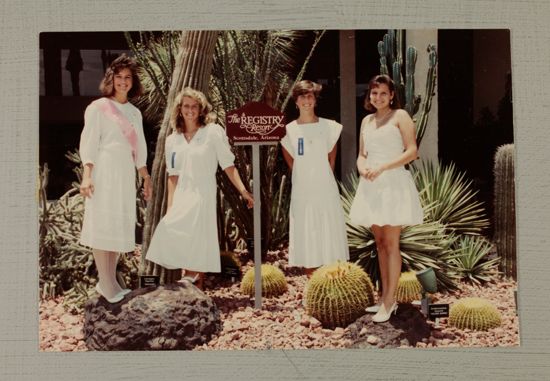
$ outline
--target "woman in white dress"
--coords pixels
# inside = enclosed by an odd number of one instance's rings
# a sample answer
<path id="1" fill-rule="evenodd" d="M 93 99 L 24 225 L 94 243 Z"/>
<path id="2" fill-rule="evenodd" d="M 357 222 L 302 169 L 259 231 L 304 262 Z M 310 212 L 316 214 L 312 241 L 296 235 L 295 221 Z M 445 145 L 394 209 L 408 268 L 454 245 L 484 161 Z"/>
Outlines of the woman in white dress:
<path id="1" fill-rule="evenodd" d="M 337 143 L 343 126 L 335 121 L 318 117 L 315 113 L 316 100 L 323 86 L 305 79 L 295 85 L 292 96 L 299 111 L 299 117 L 286 126 L 286 136 L 281 140 L 283 156 L 292 172 L 292 184 L 289 227 L 289 265 L 304 267 L 308 278 L 317 267 L 340 260 L 345 262 L 349 257 L 345 221 L 338 188 L 333 173 L 337 151 Z"/>
<path id="2" fill-rule="evenodd" d="M 367 308 L 367 312 L 377 312 L 373 317 L 373 322 L 383 322 L 388 320 L 393 312 L 397 310 L 395 294 L 401 270 L 402 260 L 400 252 L 400 234 L 402 225 L 422 224 L 423 220 L 423 212 L 416 187 L 411 175 L 403 166 L 417 158 L 417 149 L 414 123 L 406 111 L 401 109 L 392 79 L 386 75 L 377 75 L 369 82 L 367 96 L 365 100 L 365 108 L 376 113 L 367 116 L 362 120 L 357 163 L 357 168 L 361 177 L 355 197 L 350 210 L 350 221 L 355 224 L 370 227 L 375 237 L 382 287 L 382 292 L 377 305 Z"/>
<path id="3" fill-rule="evenodd" d="M 98 272 L 98 282 L 95 289 L 112 304 L 120 301 L 130 290 L 121 288 L 116 279 L 117 253 L 134 251 L 135 247 L 136 193 L 135 168 L 144 180 L 143 187 L 146 200 L 150 199 L 152 192 L 151 180 L 146 167 L 147 151 L 143 130 L 141 112 L 127 100 L 140 94 L 141 86 L 137 73 L 138 68 L 136 62 L 124 54 L 113 61 L 107 70 L 100 86 L 103 97 L 94 101 L 86 108 L 84 125 L 80 141 L 80 154 L 83 166 L 83 172 L 80 192 L 85 198 L 85 208 L 80 243 L 91 247 Z"/>
<path id="4" fill-rule="evenodd" d="M 210 112 L 212 108 L 202 92 L 186 87 L 175 99 L 170 123 L 174 131 L 167 138 L 165 144 L 165 156 L 168 175 L 168 188 L 167 212 L 157 226 L 147 252 L 146 259 L 169 269 L 183 268 L 187 278 L 202 289 L 204 272 L 220 272 L 221 268 L 216 215 L 216 196 L 217 190 L 216 175 L 217 165 L 221 167 L 251 209 L 255 201 L 244 185 L 234 164 L 234 156 L 231 151 L 225 131 L 220 125 L 213 123 L 215 116 Z"/>

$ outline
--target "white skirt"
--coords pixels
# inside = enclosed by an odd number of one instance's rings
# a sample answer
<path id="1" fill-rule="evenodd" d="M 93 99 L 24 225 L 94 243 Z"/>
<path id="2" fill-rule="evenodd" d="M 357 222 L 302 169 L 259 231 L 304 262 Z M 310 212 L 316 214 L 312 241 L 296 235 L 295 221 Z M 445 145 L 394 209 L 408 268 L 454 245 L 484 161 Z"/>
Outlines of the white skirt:
<path id="1" fill-rule="evenodd" d="M 395 226 L 421 224 L 423 221 L 423 212 L 418 193 L 410 172 L 402 167 L 382 172 L 374 181 L 370 181 L 361 176 L 359 183 L 350 211 L 350 220 L 352 224 L 369 227 L 373 225 L 377 225 L 381 226 L 388 225 Z"/>
<path id="2" fill-rule="evenodd" d="M 127 252 L 134 251 L 135 245 L 136 203 L 135 166 L 130 155 L 125 150 L 103 150 L 100 154 L 92 172 L 92 179 L 94 186 L 94 192 L 91 198 L 85 198 L 85 208 L 81 233 L 80 244 L 96 249 L 119 252 Z"/>
<path id="3" fill-rule="evenodd" d="M 289 265 L 310 268 L 318 267 L 326 264 L 330 264 L 338 260 L 345 261 L 349 259 L 349 253 L 344 215 L 339 197 L 336 193 L 330 202 L 326 197 L 316 197 L 312 195 L 306 198 L 293 197 L 291 204 L 289 227 Z"/>
<path id="4" fill-rule="evenodd" d="M 216 200 L 215 195 L 202 193 L 195 189 L 188 189 L 184 191 L 178 187 L 174 193 L 174 199 L 171 207 L 157 226 L 146 254 L 146 259 L 169 269 L 186 269 L 201 272 L 221 272 L 220 254 L 217 231 L 216 208 Z"/>

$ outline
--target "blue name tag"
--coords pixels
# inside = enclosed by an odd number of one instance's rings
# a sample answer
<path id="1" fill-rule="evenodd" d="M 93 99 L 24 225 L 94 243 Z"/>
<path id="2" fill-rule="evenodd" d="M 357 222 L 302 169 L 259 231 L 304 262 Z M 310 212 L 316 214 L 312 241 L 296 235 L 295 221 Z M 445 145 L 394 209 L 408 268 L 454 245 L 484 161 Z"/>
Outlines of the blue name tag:
<path id="1" fill-rule="evenodd" d="M 298 138 L 298 155 L 303 155 L 304 153 L 304 142 L 303 138 Z"/>

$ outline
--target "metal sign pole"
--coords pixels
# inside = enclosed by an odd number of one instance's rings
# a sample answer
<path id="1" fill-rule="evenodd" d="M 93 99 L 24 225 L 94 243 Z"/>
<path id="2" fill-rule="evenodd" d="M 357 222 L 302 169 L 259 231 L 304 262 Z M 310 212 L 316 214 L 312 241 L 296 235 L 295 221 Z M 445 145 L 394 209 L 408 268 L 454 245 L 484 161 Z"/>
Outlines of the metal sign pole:
<path id="1" fill-rule="evenodd" d="M 254 257 L 255 279 L 255 309 L 261 309 L 262 305 L 261 265 L 261 217 L 260 172 L 260 154 L 259 150 L 260 144 L 254 144 L 253 142 L 252 147 L 253 184 L 253 195 L 255 204 L 253 210 L 254 247 Z"/>

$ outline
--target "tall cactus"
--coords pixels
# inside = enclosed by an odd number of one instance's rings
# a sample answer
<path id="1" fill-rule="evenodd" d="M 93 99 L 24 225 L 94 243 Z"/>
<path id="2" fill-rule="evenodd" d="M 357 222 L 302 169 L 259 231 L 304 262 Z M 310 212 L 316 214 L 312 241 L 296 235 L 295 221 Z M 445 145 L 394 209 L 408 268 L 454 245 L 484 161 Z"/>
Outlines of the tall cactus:
<path id="1" fill-rule="evenodd" d="M 403 45 L 403 30 L 388 30 L 388 32 L 378 44 L 378 50 L 380 57 L 380 74 L 386 74 L 391 76 L 396 86 L 396 94 L 399 100 L 414 121 L 416 126 L 416 135 L 417 145 L 420 146 L 427 124 L 436 82 L 436 75 L 437 53 L 435 45 L 429 44 L 427 48 L 429 60 L 429 66 L 426 81 L 426 87 L 424 97 L 415 93 L 414 78 L 415 80 L 415 70 L 417 58 L 417 49 L 412 46 L 407 47 L 405 66 L 405 80 L 403 77 L 403 61 L 402 57 Z M 390 75 L 389 70 L 390 66 L 392 70 Z"/>
<path id="2" fill-rule="evenodd" d="M 501 258 L 500 269 L 506 276 L 510 276 L 517 280 L 516 255 L 515 190 L 514 177 L 514 144 L 507 144 L 499 147 L 496 152 L 495 156 L 494 177 L 495 175 L 494 192 L 494 240 L 497 247 L 498 254 Z"/>

